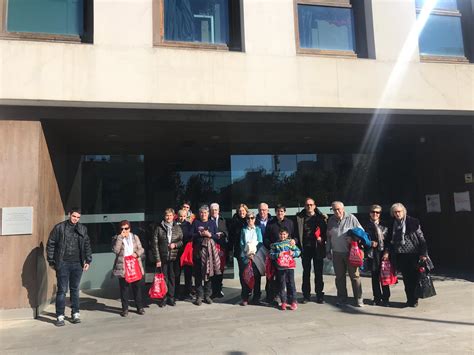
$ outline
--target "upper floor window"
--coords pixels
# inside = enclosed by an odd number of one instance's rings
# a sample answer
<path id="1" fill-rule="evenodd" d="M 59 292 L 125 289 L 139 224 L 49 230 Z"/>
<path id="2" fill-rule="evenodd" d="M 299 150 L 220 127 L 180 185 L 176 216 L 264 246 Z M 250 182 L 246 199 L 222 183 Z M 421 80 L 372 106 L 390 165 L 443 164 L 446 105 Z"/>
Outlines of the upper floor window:
<path id="1" fill-rule="evenodd" d="M 357 1 L 343 0 L 295 0 L 295 10 L 297 51 L 300 53 L 325 55 L 334 55 L 352 57 L 374 57 L 375 53 L 369 56 L 367 42 L 367 30 L 365 20 L 366 15 L 365 6 L 366 1 L 362 0 Z"/>
<path id="2" fill-rule="evenodd" d="M 213 49 L 236 50 L 241 50 L 240 17 L 240 1 L 228 0 L 154 0 L 154 8 L 155 44 L 185 47 L 196 47 Z"/>
<path id="3" fill-rule="evenodd" d="M 422 59 L 431 60 L 467 62 L 464 45 L 464 41 L 462 21 L 462 14 L 459 8 L 456 0 L 437 0 L 433 1 L 421 0 L 416 0 L 417 18 L 422 12 L 424 6 L 429 6 L 432 2 L 433 7 L 419 36 L 419 49 Z"/>
<path id="4" fill-rule="evenodd" d="M 90 17 L 92 13 L 92 1 L 84 0 L 0 0 L 0 7 L 3 11 L 0 15 L 0 36 L 10 38 L 43 40 L 56 40 L 78 42 L 82 41 L 89 42 L 91 21 Z"/>

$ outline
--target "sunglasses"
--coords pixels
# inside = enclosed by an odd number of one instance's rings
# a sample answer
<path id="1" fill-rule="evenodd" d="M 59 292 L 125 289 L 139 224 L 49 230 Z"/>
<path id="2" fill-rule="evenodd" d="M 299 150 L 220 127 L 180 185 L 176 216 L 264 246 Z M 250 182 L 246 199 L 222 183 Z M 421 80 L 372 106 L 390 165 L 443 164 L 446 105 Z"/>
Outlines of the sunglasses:
<path id="1" fill-rule="evenodd" d="M 124 228 L 126 227 L 124 227 L 119 228 L 122 230 L 128 230 L 131 228 L 129 227 Z"/>
<path id="2" fill-rule="evenodd" d="M 255 217 L 248 217 L 245 219 L 250 220 L 250 219 L 253 220 L 255 219 Z"/>
<path id="3" fill-rule="evenodd" d="M 379 211 L 371 211 L 370 213 L 378 214 L 382 213 Z"/>

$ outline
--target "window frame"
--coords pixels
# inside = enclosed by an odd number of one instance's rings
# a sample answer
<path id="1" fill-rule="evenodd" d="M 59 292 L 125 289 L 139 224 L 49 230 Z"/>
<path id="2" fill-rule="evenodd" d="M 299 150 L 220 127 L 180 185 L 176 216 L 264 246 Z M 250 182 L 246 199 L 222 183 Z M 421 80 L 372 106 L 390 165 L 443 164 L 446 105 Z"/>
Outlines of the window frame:
<path id="1" fill-rule="evenodd" d="M 464 56 L 459 56 L 437 55 L 422 55 L 420 52 L 420 62 L 428 62 L 451 63 L 470 63 L 466 56 L 465 35 L 463 28 L 462 19 L 462 13 L 459 11 L 459 5 L 457 10 L 452 9 L 434 8 L 428 16 L 434 15 L 441 16 L 455 17 L 459 17 L 461 21 L 461 32 L 463 36 L 463 42 Z M 421 12 L 422 8 L 418 7 L 415 2 L 416 13 L 417 17 Z M 419 44 L 419 37 L 418 39 L 418 46 Z"/>
<path id="2" fill-rule="evenodd" d="M 358 58 L 357 51 L 337 50 L 329 50 L 313 48 L 302 48 L 300 44 L 299 22 L 298 9 L 298 5 L 303 5 L 324 6 L 328 7 L 349 8 L 353 10 L 353 7 L 349 0 L 293 0 L 294 10 L 294 21 L 295 39 L 296 53 L 304 55 L 327 56 L 333 57 L 354 58 Z M 356 35 L 354 34 L 355 47 L 357 47 Z"/>
<path id="3" fill-rule="evenodd" d="M 48 34 L 49 33 L 22 32 L 7 32 L 7 4 L 8 0 L 0 0 L 0 40 L 14 40 L 37 41 L 69 43 L 92 43 L 92 32 L 87 31 L 87 25 L 93 27 L 93 21 L 90 20 L 85 9 L 84 16 L 84 36 L 74 35 Z M 84 0 L 85 8 L 88 8 L 91 12 L 93 7 L 93 1 L 91 4 L 87 4 L 90 0 Z"/>
<path id="4" fill-rule="evenodd" d="M 187 49 L 218 50 L 216 51 L 242 51 L 243 47 L 242 43 L 234 49 L 228 44 L 216 44 L 201 42 L 197 42 L 175 41 L 165 40 L 164 35 L 164 0 L 152 0 L 152 10 L 153 32 L 153 46 L 158 47 L 165 47 Z M 233 28 L 231 23 L 232 19 L 231 11 L 234 4 L 229 5 L 229 37 L 233 35 L 232 32 Z M 239 13 L 239 18 L 240 24 L 242 24 L 241 17 L 241 10 Z M 243 38 L 243 36 L 241 32 L 241 42 Z M 229 43 L 233 41 L 229 38 Z M 240 6 L 240 0 L 238 5 Z"/>

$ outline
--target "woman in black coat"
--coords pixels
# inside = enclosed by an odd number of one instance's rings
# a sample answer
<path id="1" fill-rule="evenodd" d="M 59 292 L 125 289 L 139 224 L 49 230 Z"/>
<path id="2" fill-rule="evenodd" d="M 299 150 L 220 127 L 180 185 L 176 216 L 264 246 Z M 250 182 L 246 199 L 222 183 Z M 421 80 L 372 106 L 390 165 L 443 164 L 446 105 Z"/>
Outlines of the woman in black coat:
<path id="1" fill-rule="evenodd" d="M 380 277 L 381 261 L 389 257 L 388 252 L 389 243 L 388 238 L 388 228 L 382 224 L 380 219 L 382 208 L 380 205 L 371 205 L 369 215 L 370 218 L 368 224 L 365 226 L 365 230 L 370 237 L 372 246 L 367 253 L 368 263 L 368 268 L 371 272 L 373 296 L 374 297 L 373 301 L 374 305 L 381 305 L 389 307 L 390 289 L 389 285 L 381 286 Z"/>
<path id="2" fill-rule="evenodd" d="M 391 214 L 394 219 L 391 242 L 391 249 L 396 257 L 396 264 L 397 268 L 402 274 L 405 287 L 405 291 L 407 299 L 406 306 L 411 307 L 418 307 L 418 298 L 416 295 L 416 286 L 418 278 L 418 265 L 420 260 L 425 262 L 427 258 L 427 245 L 420 224 L 418 220 L 407 215 L 407 211 L 404 205 L 400 203 L 396 203 L 391 206 Z"/>

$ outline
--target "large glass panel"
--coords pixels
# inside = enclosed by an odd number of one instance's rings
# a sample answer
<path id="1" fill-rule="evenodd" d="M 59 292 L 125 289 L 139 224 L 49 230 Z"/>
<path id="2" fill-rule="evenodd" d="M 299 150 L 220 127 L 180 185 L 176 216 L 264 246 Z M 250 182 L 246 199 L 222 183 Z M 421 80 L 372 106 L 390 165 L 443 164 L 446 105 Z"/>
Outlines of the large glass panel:
<path id="1" fill-rule="evenodd" d="M 23 32 L 52 34 L 71 35 L 83 35 L 84 11 L 83 0 L 7 0 L 7 32 Z"/>
<path id="2" fill-rule="evenodd" d="M 298 5 L 299 38 L 301 48 L 312 48 L 326 50 L 336 50 L 355 51 L 354 30 L 352 9 L 348 8 L 342 8 L 325 6 L 303 5 Z"/>
<path id="3" fill-rule="evenodd" d="M 227 44 L 229 37 L 229 0 L 164 0 L 164 36 L 165 40 L 174 41 L 195 42 L 222 44 Z"/>
<path id="4" fill-rule="evenodd" d="M 456 16 L 450 16 L 430 15 L 419 37 L 419 47 L 421 55 L 457 56 L 460 57 L 465 57 L 461 22 L 461 18 Z"/>
<path id="5" fill-rule="evenodd" d="M 434 9 L 453 10 L 457 10 L 458 8 L 457 4 L 457 0 L 416 0 L 416 6 L 417 8 L 421 8 L 426 4 L 432 4 L 434 1 L 434 5 L 433 7 Z"/>

